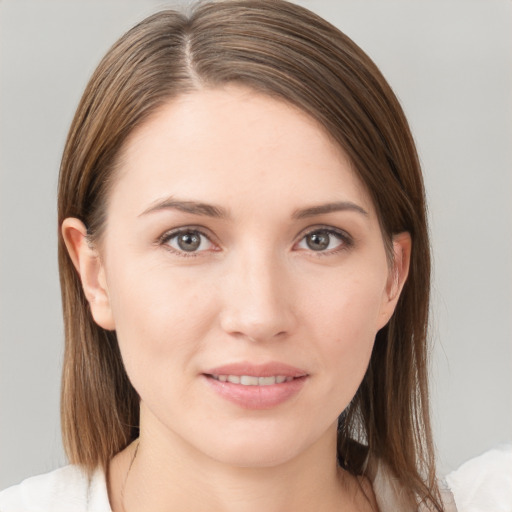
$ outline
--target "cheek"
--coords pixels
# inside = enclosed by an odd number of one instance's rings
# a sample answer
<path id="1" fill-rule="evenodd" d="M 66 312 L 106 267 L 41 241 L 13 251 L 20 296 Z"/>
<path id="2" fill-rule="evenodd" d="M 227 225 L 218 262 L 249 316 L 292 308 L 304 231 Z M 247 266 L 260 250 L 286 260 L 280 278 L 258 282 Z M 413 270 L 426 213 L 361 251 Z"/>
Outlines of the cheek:
<path id="1" fill-rule="evenodd" d="M 342 408 L 346 406 L 355 393 L 366 371 L 371 355 L 378 327 L 385 281 L 380 272 L 373 277 L 368 276 L 362 279 L 347 277 L 331 281 L 330 286 L 324 286 L 322 291 L 316 290 L 309 302 L 309 329 L 317 343 L 322 357 L 322 366 L 330 377 L 330 391 L 340 393 L 345 403 Z"/>
<path id="2" fill-rule="evenodd" d="M 377 331 L 379 322 L 386 283 L 386 269 L 381 272 L 372 272 L 371 268 L 364 273 L 346 271 L 323 281 L 323 286 L 310 286 L 302 295 L 308 301 L 302 307 L 309 312 L 309 316 L 313 319 L 318 319 L 314 322 L 319 329 L 329 332 L 329 339 L 337 340 L 342 344 L 350 340 L 364 340 L 369 337 L 374 338 Z"/>
<path id="3" fill-rule="evenodd" d="M 151 375 L 156 375 L 160 369 L 166 374 L 185 368 L 187 363 L 200 348 L 211 319 L 216 314 L 214 310 L 215 301 L 212 296 L 211 287 L 198 286 L 197 280 L 181 272 L 171 272 L 167 269 L 141 265 L 129 267 L 124 266 L 122 271 L 112 272 L 109 285 L 111 305 L 115 323 L 118 342 L 128 374 L 132 380 L 141 380 Z"/>

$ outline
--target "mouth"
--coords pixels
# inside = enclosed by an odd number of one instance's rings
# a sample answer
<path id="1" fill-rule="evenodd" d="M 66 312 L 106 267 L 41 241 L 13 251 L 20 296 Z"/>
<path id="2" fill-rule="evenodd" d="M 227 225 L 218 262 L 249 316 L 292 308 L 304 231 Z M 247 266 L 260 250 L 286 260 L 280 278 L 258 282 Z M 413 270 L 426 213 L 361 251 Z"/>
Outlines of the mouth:
<path id="1" fill-rule="evenodd" d="M 286 382 L 290 382 L 296 378 L 300 378 L 301 377 L 285 376 L 281 375 L 275 376 L 262 377 L 247 375 L 206 375 L 220 382 L 228 382 L 234 384 L 239 384 L 243 386 L 268 386 L 277 384 L 281 384 Z"/>
<path id="2" fill-rule="evenodd" d="M 256 365 L 248 363 L 241 363 L 222 366 L 203 373 L 204 378 L 216 395 L 244 409 L 250 409 L 257 410 L 274 408 L 296 397 L 304 387 L 309 377 L 308 373 L 300 369 L 279 363 L 273 363 L 261 365 Z"/>

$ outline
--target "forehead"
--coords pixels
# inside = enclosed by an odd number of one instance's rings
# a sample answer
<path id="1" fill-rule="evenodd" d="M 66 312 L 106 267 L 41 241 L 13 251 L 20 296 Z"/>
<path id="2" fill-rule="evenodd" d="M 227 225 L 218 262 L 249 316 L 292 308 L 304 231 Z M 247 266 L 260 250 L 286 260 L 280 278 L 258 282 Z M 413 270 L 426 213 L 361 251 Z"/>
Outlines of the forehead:
<path id="1" fill-rule="evenodd" d="M 278 200 L 284 206 L 287 198 L 311 203 L 356 199 L 368 209 L 372 207 L 368 194 L 344 152 L 315 120 L 297 108 L 283 101 L 237 86 L 231 86 L 218 89 L 206 89 L 183 95 L 170 101 L 154 113 L 152 117 L 130 135 L 123 150 L 113 195 L 126 197 L 136 192 L 138 202 L 146 204 L 165 194 L 178 194 L 188 196 L 196 200 L 212 201 L 212 196 L 220 201 L 242 204 L 252 198 L 262 201 Z"/>

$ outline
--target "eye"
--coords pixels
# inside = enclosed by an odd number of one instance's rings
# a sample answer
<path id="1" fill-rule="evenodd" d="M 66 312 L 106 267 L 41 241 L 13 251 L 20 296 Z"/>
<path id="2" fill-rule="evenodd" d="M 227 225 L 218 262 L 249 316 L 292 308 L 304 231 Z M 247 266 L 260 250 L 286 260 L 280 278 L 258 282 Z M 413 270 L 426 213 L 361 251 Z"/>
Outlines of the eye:
<path id="1" fill-rule="evenodd" d="M 215 247 L 208 237 L 199 230 L 186 228 L 188 229 L 182 229 L 165 234 L 160 241 L 164 245 L 168 245 L 173 250 L 178 253 L 188 253 L 190 254 L 204 251 L 211 250 Z"/>
<path id="2" fill-rule="evenodd" d="M 317 229 L 306 234 L 300 241 L 297 246 L 300 249 L 311 250 L 317 252 L 335 252 L 340 249 L 350 246 L 352 242 L 350 237 L 346 233 L 330 228 L 323 228 L 321 229 Z"/>

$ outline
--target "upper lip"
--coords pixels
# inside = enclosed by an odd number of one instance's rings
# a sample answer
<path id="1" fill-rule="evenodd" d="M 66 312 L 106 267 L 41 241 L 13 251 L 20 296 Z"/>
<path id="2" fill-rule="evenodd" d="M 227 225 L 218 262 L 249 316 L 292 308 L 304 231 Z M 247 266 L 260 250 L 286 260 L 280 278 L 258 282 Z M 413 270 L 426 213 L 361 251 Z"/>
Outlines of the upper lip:
<path id="1" fill-rule="evenodd" d="M 205 371 L 204 374 L 209 375 L 225 375 L 265 377 L 279 376 L 292 377 L 300 377 L 305 376 L 309 373 L 304 370 L 290 365 L 278 362 L 271 362 L 263 364 L 255 364 L 247 362 L 242 362 L 238 363 L 232 363 L 216 367 Z"/>

